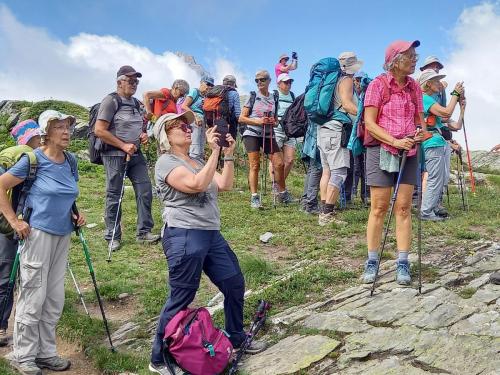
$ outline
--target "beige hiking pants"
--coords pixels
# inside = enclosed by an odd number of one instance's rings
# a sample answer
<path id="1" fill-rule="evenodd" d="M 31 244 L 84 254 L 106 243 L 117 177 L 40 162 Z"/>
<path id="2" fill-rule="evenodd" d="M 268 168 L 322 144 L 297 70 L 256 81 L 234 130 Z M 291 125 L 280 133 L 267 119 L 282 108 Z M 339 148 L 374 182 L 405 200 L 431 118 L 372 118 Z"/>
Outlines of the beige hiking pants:
<path id="1" fill-rule="evenodd" d="M 56 344 L 56 325 L 60 318 L 64 304 L 64 281 L 71 234 L 60 236 L 54 235 L 32 228 L 20 257 L 20 288 L 16 308 L 14 335 L 13 339 L 14 343 L 13 359 L 19 362 L 23 362 L 40 358 L 49 358 L 57 355 Z"/>

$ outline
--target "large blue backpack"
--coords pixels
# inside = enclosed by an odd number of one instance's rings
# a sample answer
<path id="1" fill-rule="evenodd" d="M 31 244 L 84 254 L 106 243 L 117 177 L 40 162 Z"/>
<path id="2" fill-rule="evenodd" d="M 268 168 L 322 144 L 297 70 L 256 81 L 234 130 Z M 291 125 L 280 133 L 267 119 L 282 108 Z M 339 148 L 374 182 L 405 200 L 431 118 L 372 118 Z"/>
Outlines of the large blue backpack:
<path id="1" fill-rule="evenodd" d="M 305 110 L 309 116 L 310 120 L 317 124 L 321 125 L 330 120 L 337 120 L 343 123 L 351 121 L 348 116 L 334 107 L 334 97 L 337 84 L 342 74 L 341 68 L 339 62 L 336 58 L 323 58 L 313 65 L 310 72 L 310 80 L 305 92 L 304 105 Z"/>

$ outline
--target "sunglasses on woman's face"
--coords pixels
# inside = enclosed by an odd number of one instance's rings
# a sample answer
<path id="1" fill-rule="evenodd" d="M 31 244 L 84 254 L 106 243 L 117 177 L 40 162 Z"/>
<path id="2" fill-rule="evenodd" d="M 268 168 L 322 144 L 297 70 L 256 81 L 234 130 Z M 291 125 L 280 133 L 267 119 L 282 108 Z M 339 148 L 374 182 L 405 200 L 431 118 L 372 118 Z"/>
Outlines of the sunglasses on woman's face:
<path id="1" fill-rule="evenodd" d="M 257 83 L 264 83 L 268 81 L 268 78 L 256 78 L 255 81 Z"/>
<path id="2" fill-rule="evenodd" d="M 175 128 L 181 129 L 184 133 L 192 132 L 192 126 L 184 123 L 177 125 L 171 127 L 170 129 L 177 129 Z"/>

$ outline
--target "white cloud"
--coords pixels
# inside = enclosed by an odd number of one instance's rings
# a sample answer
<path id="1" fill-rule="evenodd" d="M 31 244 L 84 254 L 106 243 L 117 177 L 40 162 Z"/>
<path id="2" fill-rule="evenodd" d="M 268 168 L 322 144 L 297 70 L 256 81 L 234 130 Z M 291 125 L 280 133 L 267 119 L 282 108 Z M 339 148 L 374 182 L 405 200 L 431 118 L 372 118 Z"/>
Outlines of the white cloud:
<path id="1" fill-rule="evenodd" d="M 249 83 L 247 75 L 243 72 L 237 64 L 223 57 L 215 58 L 214 67 L 214 77 L 216 82 L 222 82 L 223 77 L 230 74 L 235 76 L 237 78 L 237 82 L 238 90 L 242 93 L 248 92 L 248 83 Z"/>
<path id="2" fill-rule="evenodd" d="M 489 149 L 494 145 L 500 143 L 500 129 L 498 117 L 500 110 L 500 71 L 497 64 L 500 59 L 500 50 L 497 46 L 500 40 L 500 9 L 498 3 L 484 3 L 465 9 L 460 16 L 456 25 L 451 33 L 456 45 L 448 60 L 444 62 L 447 76 L 445 79 L 449 85 L 450 92 L 457 81 L 463 81 L 466 88 L 467 105 L 465 115 L 467 134 L 470 149 Z M 455 138 L 464 145 L 462 131 Z M 458 110 L 453 117 L 458 118 Z"/>
<path id="3" fill-rule="evenodd" d="M 131 65 L 137 70 L 143 73 L 137 96 L 145 90 L 169 87 L 175 78 L 185 78 L 191 85 L 198 86 L 200 76 L 180 58 L 171 52 L 167 51 L 161 54 L 155 54 L 145 47 L 137 46 L 115 36 L 101 36 L 82 33 L 70 38 L 69 42 L 65 43 L 49 35 L 45 30 L 24 25 L 16 19 L 7 7 L 0 4 L 0 48 L 2 55 L 0 62 L 0 98 L 7 99 L 41 100 L 51 98 L 73 101 L 80 104 L 89 105 L 99 101 L 108 93 L 115 89 L 115 79 L 118 68 L 123 65 Z"/>

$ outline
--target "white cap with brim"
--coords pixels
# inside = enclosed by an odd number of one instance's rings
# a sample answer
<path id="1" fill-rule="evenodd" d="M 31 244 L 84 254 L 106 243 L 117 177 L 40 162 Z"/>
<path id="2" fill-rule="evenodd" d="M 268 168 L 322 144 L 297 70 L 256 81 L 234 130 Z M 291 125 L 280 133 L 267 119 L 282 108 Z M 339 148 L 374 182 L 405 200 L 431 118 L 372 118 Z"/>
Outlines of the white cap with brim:
<path id="1" fill-rule="evenodd" d="M 55 110 L 46 110 L 40 114 L 38 121 L 40 127 L 40 131 L 41 135 L 46 135 L 48 131 L 48 128 L 51 122 L 55 120 L 62 121 L 67 120 L 65 119 L 70 119 L 70 125 L 72 126 L 75 124 L 76 120 L 74 116 L 65 114 Z"/>
<path id="2" fill-rule="evenodd" d="M 426 82 L 430 80 L 435 79 L 440 80 L 447 76 L 446 75 L 437 73 L 432 69 L 425 69 L 420 75 L 417 80 L 418 80 L 419 84 L 422 85 Z"/>
<path id="3" fill-rule="evenodd" d="M 438 69 L 443 69 L 444 66 L 443 65 L 436 56 L 428 56 L 425 60 L 423 64 L 420 68 L 421 71 L 423 71 L 427 69 L 427 66 L 433 63 L 435 63 L 439 64 L 440 68 Z"/>
<path id="4" fill-rule="evenodd" d="M 282 73 L 278 76 L 277 81 L 278 83 L 282 82 L 293 81 L 291 82 L 295 81 L 289 76 L 290 75 L 286 73 Z"/>
<path id="5" fill-rule="evenodd" d="M 192 111 L 182 113 L 178 114 L 174 113 L 169 113 L 165 114 L 158 118 L 154 125 L 153 130 L 154 137 L 158 142 L 160 150 L 159 149 L 160 153 L 164 153 L 170 151 L 170 146 L 165 129 L 165 125 L 167 121 L 173 120 L 179 118 L 184 118 L 187 124 L 191 124 L 195 121 L 195 117 Z"/>

